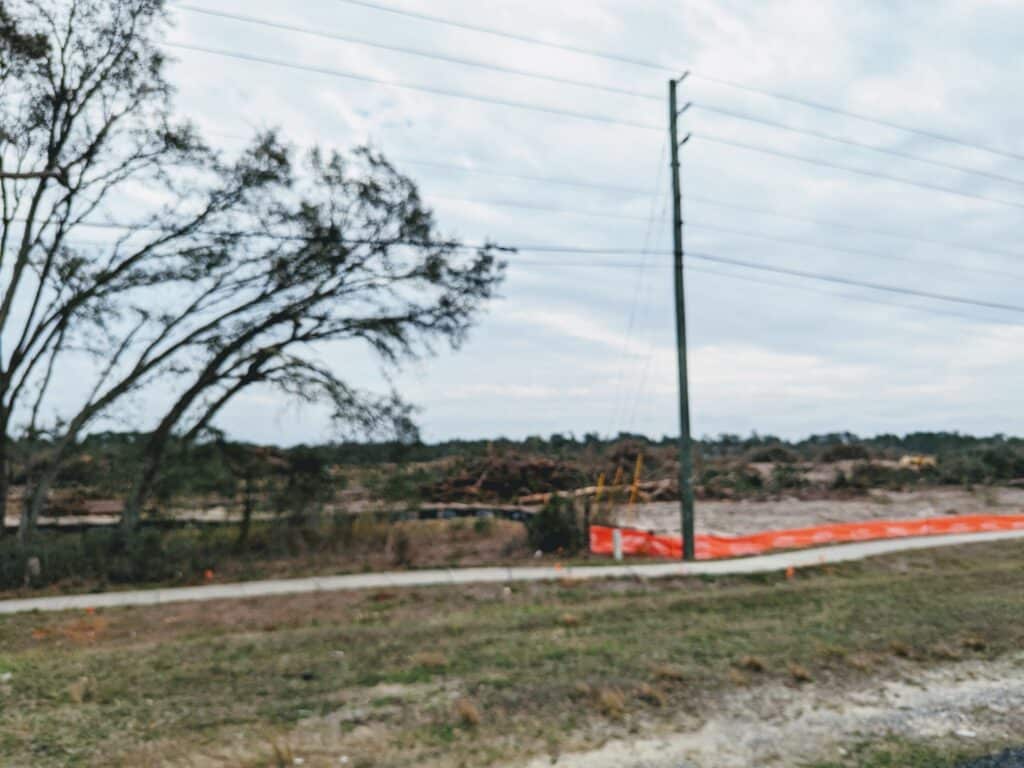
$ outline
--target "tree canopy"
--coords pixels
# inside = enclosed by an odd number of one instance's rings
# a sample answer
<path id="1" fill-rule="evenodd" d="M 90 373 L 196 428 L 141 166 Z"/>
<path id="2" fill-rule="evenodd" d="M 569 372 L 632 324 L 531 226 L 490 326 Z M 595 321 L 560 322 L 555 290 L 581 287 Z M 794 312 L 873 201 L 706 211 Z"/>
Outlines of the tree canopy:
<path id="1" fill-rule="evenodd" d="M 154 484 L 171 435 L 198 436 L 233 398 L 250 386 L 269 386 L 289 397 L 330 403 L 333 420 L 353 432 L 372 435 L 412 435 L 410 409 L 394 391 L 362 392 L 322 359 L 323 343 L 342 340 L 365 344 L 387 368 L 430 353 L 438 342 L 459 345 L 501 278 L 503 266 L 490 245 L 471 249 L 441 232 L 413 182 L 373 149 L 299 151 L 273 130 L 258 135 L 241 151 L 229 156 L 206 145 L 193 125 L 177 117 L 160 39 L 165 23 L 163 0 L 18 0 L 0 5 L 0 244 L 0 441 L 0 463 L 15 437 L 45 435 L 53 447 L 35 470 L 21 519 L 21 536 L 29 535 L 72 444 L 138 393 L 158 391 L 165 406 L 155 415 L 126 509 L 125 524 L 132 527 Z M 7 470 L 0 481 L 0 505 L 6 505 Z M 58 382 L 74 381 L 74 399 Z"/>

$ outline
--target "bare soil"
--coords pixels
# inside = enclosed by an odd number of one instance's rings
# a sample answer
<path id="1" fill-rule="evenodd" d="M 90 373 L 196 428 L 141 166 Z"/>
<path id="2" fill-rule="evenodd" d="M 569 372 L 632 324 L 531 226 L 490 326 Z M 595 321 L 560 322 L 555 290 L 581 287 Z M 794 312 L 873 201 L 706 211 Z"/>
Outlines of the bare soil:
<path id="1" fill-rule="evenodd" d="M 695 507 L 697 530 L 701 533 L 728 535 L 752 534 L 760 531 L 806 527 L 830 523 L 853 522 L 888 519 L 910 519 L 951 515 L 984 514 L 1024 514 L 1024 488 L 986 487 L 970 491 L 953 487 L 937 487 L 923 490 L 897 492 L 874 490 L 863 496 L 852 498 L 828 498 L 807 500 L 789 496 L 775 500 L 697 500 Z M 612 518 L 620 524 L 658 531 L 679 532 L 680 526 L 678 502 L 655 502 L 616 509 Z"/>
<path id="2" fill-rule="evenodd" d="M 827 685 L 792 685 L 770 684 L 731 693 L 718 703 L 715 711 L 695 729 L 654 738 L 615 741 L 591 751 L 561 756 L 558 764 L 564 768 L 780 768 L 823 761 L 844 762 L 856 744 L 871 738 L 925 743 L 949 750 L 976 744 L 1003 743 L 1024 733 L 1024 655 L 993 662 L 964 662 L 923 669 L 907 665 L 898 676 L 873 680 L 842 691 Z M 551 759 L 536 759 L 525 764 L 525 768 L 546 768 Z"/>

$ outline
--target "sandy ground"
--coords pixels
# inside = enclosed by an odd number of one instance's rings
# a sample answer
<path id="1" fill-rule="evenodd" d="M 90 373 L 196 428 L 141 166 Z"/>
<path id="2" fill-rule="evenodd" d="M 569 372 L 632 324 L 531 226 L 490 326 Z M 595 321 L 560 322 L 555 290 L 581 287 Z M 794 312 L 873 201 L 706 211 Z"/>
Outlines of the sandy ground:
<path id="1" fill-rule="evenodd" d="M 766 530 L 796 528 L 836 522 L 855 522 L 883 519 L 908 519 L 960 514 L 1024 514 L 1024 488 L 979 488 L 974 491 L 946 487 L 910 492 L 873 491 L 866 496 L 850 499 L 801 500 L 789 497 L 777 500 L 697 501 L 695 509 L 697 532 L 730 535 L 748 534 Z M 680 531 L 679 502 L 656 502 L 636 505 L 633 509 L 619 508 L 615 513 L 620 524 L 658 531 Z"/>
<path id="2" fill-rule="evenodd" d="M 891 736 L 939 745 L 1019 738 L 1024 741 L 1024 655 L 997 662 L 962 662 L 922 671 L 909 665 L 900 678 L 873 682 L 838 695 L 834 689 L 815 685 L 796 686 L 772 685 L 748 689 L 729 696 L 697 727 L 658 738 L 612 742 L 597 750 L 561 756 L 556 765 L 569 768 L 783 768 L 804 762 L 840 759 L 856 744 Z M 547 756 L 517 768 L 546 768 L 553 763 Z"/>
<path id="3" fill-rule="evenodd" d="M 773 500 L 724 500 L 696 502 L 697 532 L 726 535 L 739 535 L 771 530 L 805 527 L 833 522 L 855 522 L 884 519 L 909 519 L 962 514 L 1024 514 L 1024 487 L 980 487 L 970 492 L 953 486 L 906 492 L 874 490 L 863 496 L 847 499 L 832 498 L 808 500 L 790 497 Z M 668 502 L 641 503 L 631 507 L 621 506 L 614 511 L 613 517 L 618 524 L 659 531 L 679 532 L 679 502 Z M 209 523 L 238 520 L 238 514 L 222 506 L 214 506 L 204 509 L 175 509 L 170 513 L 175 519 Z M 118 517 L 109 513 L 42 519 L 46 523 L 71 526 L 86 524 L 100 526 L 117 524 Z M 16 527 L 18 520 L 16 514 L 8 514 L 7 527 Z M 269 519 L 272 515 L 258 514 L 259 519 Z M 423 506 L 454 507 L 450 504 Z M 18 509 L 14 503 L 8 509 Z"/>

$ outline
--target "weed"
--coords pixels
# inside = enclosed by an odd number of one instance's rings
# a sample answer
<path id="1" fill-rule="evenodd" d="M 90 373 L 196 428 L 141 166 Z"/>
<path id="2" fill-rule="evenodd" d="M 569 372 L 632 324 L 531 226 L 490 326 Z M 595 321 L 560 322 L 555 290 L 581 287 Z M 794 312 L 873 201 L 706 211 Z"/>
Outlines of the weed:
<path id="1" fill-rule="evenodd" d="M 479 707 L 473 700 L 463 697 L 456 700 L 454 707 L 454 711 L 456 718 L 461 725 L 470 728 L 476 728 L 482 723 L 482 715 Z"/>
<path id="2" fill-rule="evenodd" d="M 625 698 L 620 690 L 610 688 L 601 688 L 598 693 L 597 701 L 600 711 L 606 716 L 613 719 L 621 719 L 624 715 L 626 711 L 626 705 Z"/>
<path id="3" fill-rule="evenodd" d="M 405 567 L 413 565 L 413 545 L 411 539 L 405 529 L 397 526 L 393 533 L 390 548 L 392 552 L 393 561 L 396 565 Z"/>
<path id="4" fill-rule="evenodd" d="M 593 689 L 588 683 L 581 681 L 577 681 L 573 686 L 573 697 L 584 699 L 589 698 L 593 695 Z"/>
<path id="5" fill-rule="evenodd" d="M 68 686 L 68 697 L 73 704 L 80 704 L 89 701 L 94 697 L 95 684 L 91 678 L 84 676 L 79 678 Z"/>
<path id="6" fill-rule="evenodd" d="M 810 671 L 806 667 L 794 662 L 788 663 L 788 671 L 794 680 L 799 683 L 804 683 L 813 681 L 813 677 Z"/>
<path id="7" fill-rule="evenodd" d="M 943 642 L 934 644 L 930 649 L 929 652 L 932 657 L 940 660 L 949 661 L 954 661 L 962 659 L 962 653 L 956 649 Z"/>
<path id="8" fill-rule="evenodd" d="M 961 640 L 961 645 L 968 650 L 976 652 L 981 652 L 987 649 L 988 643 L 982 638 L 975 636 L 970 636 Z"/>
<path id="9" fill-rule="evenodd" d="M 756 656 L 748 655 L 743 657 L 738 661 L 737 666 L 741 669 L 756 673 L 762 673 L 766 671 L 766 665 L 764 661 Z"/>
<path id="10" fill-rule="evenodd" d="M 655 677 L 663 681 L 682 682 L 686 680 L 686 675 L 683 669 L 677 665 L 669 664 L 659 664 L 652 670 Z"/>
<path id="11" fill-rule="evenodd" d="M 421 651 L 413 654 L 410 658 L 410 661 L 414 667 L 419 667 L 430 670 L 440 670 L 448 667 L 448 659 L 443 653 L 435 651 Z"/>
<path id="12" fill-rule="evenodd" d="M 914 654 L 910 646 L 905 642 L 897 640 L 890 641 L 889 647 L 892 654 L 900 658 L 909 659 L 913 658 Z"/>
<path id="13" fill-rule="evenodd" d="M 730 682 L 739 687 L 744 687 L 750 684 L 750 677 L 739 670 L 733 668 L 729 670 L 728 675 Z"/>
<path id="14" fill-rule="evenodd" d="M 658 707 L 662 707 L 666 705 L 668 700 L 666 695 L 660 690 L 647 683 L 643 683 L 638 688 L 636 692 L 637 698 Z"/>

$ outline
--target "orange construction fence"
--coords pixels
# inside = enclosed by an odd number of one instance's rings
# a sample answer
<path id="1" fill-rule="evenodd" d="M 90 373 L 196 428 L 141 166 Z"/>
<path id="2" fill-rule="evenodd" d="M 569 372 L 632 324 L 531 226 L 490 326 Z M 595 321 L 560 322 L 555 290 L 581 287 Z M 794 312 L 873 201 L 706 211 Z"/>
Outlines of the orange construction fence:
<path id="1" fill-rule="evenodd" d="M 695 536 L 695 553 L 698 560 L 718 559 L 754 555 L 777 550 L 796 549 L 837 543 L 950 534 L 1024 530 L 1024 515 L 968 515 L 893 521 L 872 521 L 823 525 L 805 528 L 771 531 L 735 537 L 701 535 Z M 624 527 L 621 531 L 623 554 L 680 559 L 682 552 L 681 536 L 658 534 Z M 613 554 L 613 527 L 595 526 L 590 527 L 590 551 L 596 554 Z"/>

